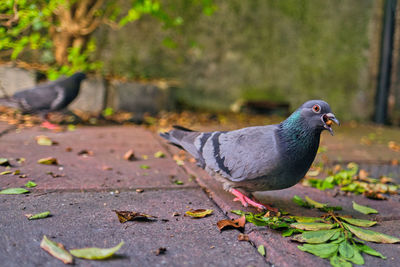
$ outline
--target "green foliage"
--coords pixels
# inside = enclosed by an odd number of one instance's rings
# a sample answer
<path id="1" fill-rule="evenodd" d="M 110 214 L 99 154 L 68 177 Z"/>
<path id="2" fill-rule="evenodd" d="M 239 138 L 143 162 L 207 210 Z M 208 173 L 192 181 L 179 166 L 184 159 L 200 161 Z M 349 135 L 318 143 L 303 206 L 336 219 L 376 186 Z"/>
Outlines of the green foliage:
<path id="1" fill-rule="evenodd" d="M 67 23 L 61 15 L 60 8 L 64 8 L 73 12 L 81 2 L 70 0 L 38 0 L 34 1 L 20 0 L 6 0 L 0 2 L 0 14 L 4 15 L 6 19 L 0 28 L 0 51 L 9 51 L 9 60 L 13 61 L 21 57 L 25 51 L 37 50 L 36 55 L 40 55 L 38 61 L 48 65 L 47 75 L 51 79 L 55 79 L 62 75 L 69 75 L 77 71 L 93 71 L 102 69 L 103 63 L 92 58 L 97 49 L 96 40 L 91 37 L 92 32 L 102 23 L 107 23 L 117 29 L 141 18 L 145 15 L 149 15 L 161 21 L 165 28 L 177 27 L 183 24 L 183 20 L 181 16 L 172 17 L 165 12 L 160 0 L 131 0 L 131 6 L 127 9 L 121 8 L 122 2 L 115 0 L 97 6 L 97 2 L 87 12 L 85 19 L 94 21 L 86 33 L 78 31 L 71 35 L 70 24 L 65 27 Z M 67 62 L 56 62 L 55 53 L 56 48 L 55 35 L 69 33 L 73 40 L 67 43 Z M 209 15 L 213 13 L 216 8 L 212 0 L 191 0 L 190 4 L 203 6 L 203 14 Z M 85 26 L 79 21 L 67 22 L 81 29 Z M 74 44 L 73 39 L 82 38 L 84 45 Z M 170 40 L 167 45 L 172 46 L 174 40 Z"/>
<path id="2" fill-rule="evenodd" d="M 363 265 L 364 261 L 363 253 L 386 259 L 382 254 L 365 244 L 363 240 L 380 243 L 396 243 L 400 242 L 399 238 L 362 228 L 360 227 L 371 227 L 378 222 L 361 219 L 353 218 L 337 215 L 331 209 L 324 216 L 318 217 L 282 216 L 279 214 L 273 215 L 263 212 L 264 213 L 255 214 L 238 210 L 232 210 L 231 212 L 240 216 L 245 215 L 246 221 L 252 223 L 257 226 L 268 226 L 269 228 L 281 230 L 284 237 L 290 236 L 293 241 L 299 242 L 304 244 L 297 247 L 301 250 L 322 258 L 329 259 L 331 266 L 352 266 L 352 264 Z M 313 207 L 321 210 L 321 207 L 329 207 L 329 205 L 319 203 L 309 198 L 305 200 L 298 196 L 294 196 L 293 201 L 300 206 L 309 208 Z"/>
<path id="3" fill-rule="evenodd" d="M 342 170 L 329 176 L 324 179 L 312 178 L 308 178 L 304 180 L 303 185 L 314 187 L 321 190 L 332 189 L 337 186 L 340 187 L 340 190 L 357 194 L 361 194 L 363 193 L 372 198 L 381 198 L 383 197 L 376 194 L 383 193 L 389 193 L 391 194 L 396 193 L 400 186 L 395 184 L 388 184 L 392 181 L 386 177 L 383 178 L 389 181 L 384 182 L 374 178 L 366 177 L 366 171 L 361 171 L 365 174 L 359 174 L 359 166 L 355 163 L 350 163 L 347 165 L 347 169 Z"/>

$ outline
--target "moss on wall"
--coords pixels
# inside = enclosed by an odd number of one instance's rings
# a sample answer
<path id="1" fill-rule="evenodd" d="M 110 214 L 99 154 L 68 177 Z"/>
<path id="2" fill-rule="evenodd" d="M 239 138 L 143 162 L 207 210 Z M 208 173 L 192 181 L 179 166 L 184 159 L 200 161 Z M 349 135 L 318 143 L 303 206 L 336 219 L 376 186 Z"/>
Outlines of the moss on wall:
<path id="1" fill-rule="evenodd" d="M 171 11 L 183 14 L 184 24 L 179 30 L 163 30 L 161 25 L 150 18 L 132 24 L 118 32 L 112 32 L 104 28 L 97 32 L 97 38 L 102 39 L 98 56 L 106 60 L 105 71 L 130 77 L 140 77 L 153 78 L 165 77 L 182 81 L 177 97 L 189 106 L 219 110 L 228 109 L 231 104 L 240 98 L 279 100 L 291 102 L 293 109 L 306 100 L 314 98 L 320 98 L 328 101 L 337 115 L 343 119 L 365 119 L 369 117 L 370 89 L 367 83 L 369 47 L 368 28 L 372 22 L 373 0 L 294 0 L 276 1 L 254 0 L 250 1 L 234 0 L 229 1 L 217 0 L 218 11 L 211 16 L 202 15 L 199 9 L 189 5 L 183 0 L 176 0 L 174 6 L 169 7 Z"/>

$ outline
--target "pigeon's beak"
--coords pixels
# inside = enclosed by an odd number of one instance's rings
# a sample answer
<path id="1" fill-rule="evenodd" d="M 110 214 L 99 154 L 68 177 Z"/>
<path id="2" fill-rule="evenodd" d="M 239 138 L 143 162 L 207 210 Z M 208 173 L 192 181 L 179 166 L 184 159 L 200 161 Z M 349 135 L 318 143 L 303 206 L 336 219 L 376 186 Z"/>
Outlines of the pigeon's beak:
<path id="1" fill-rule="evenodd" d="M 336 118 L 334 114 L 330 113 L 327 113 L 323 115 L 322 114 L 321 119 L 323 123 L 324 128 L 328 130 L 332 136 L 334 135 L 333 131 L 331 127 L 331 126 L 333 122 L 337 124 L 338 125 L 340 125 L 340 123 L 338 119 Z"/>

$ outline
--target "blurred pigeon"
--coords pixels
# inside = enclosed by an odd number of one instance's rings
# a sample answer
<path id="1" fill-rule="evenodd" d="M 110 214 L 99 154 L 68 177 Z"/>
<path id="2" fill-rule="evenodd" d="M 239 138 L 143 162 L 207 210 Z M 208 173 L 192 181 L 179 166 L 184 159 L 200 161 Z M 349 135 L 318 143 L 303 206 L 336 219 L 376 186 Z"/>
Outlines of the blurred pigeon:
<path id="1" fill-rule="evenodd" d="M 61 78 L 55 81 L 39 85 L 33 88 L 21 91 L 16 93 L 10 97 L 2 98 L 0 102 L 2 104 L 19 108 L 25 113 L 37 113 L 43 117 L 46 121 L 42 125 L 48 128 L 52 126 L 47 120 L 47 116 L 49 112 L 63 110 L 76 98 L 79 92 L 81 81 L 85 79 L 86 75 L 80 71 L 67 78 Z"/>
<path id="2" fill-rule="evenodd" d="M 235 201 L 240 201 L 245 207 L 249 204 L 259 209 L 278 210 L 267 205 L 261 204 L 249 198 L 251 192 L 258 191 L 278 190 L 293 186 L 303 178 L 309 169 L 316 155 L 319 145 L 320 135 L 323 130 L 328 130 L 333 136 L 332 121 L 339 125 L 339 121 L 335 117 L 327 103 L 321 100 L 312 100 L 306 102 L 294 112 L 285 120 L 279 124 L 262 126 L 250 127 L 232 131 L 198 132 L 174 125 L 174 130 L 159 134 L 173 144 L 185 150 L 194 156 L 200 166 L 208 171 L 210 175 L 223 183 L 223 188 L 236 196 Z"/>

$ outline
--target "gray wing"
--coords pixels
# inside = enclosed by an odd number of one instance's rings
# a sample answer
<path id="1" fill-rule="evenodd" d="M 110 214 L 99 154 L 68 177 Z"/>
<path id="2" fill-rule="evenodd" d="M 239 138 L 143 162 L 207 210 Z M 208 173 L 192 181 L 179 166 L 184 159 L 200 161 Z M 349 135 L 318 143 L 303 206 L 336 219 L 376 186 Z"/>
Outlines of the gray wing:
<path id="1" fill-rule="evenodd" d="M 278 126 L 274 125 L 251 127 L 229 132 L 222 132 L 204 133 L 196 138 L 195 145 L 198 150 L 200 161 L 203 161 L 205 166 L 232 181 L 238 182 L 247 179 L 252 179 L 272 173 L 277 167 L 279 163 L 279 153 L 277 146 L 275 132 Z"/>
<path id="2" fill-rule="evenodd" d="M 26 90 L 15 93 L 12 98 L 19 102 L 23 108 L 28 111 L 34 111 L 49 110 L 53 102 L 57 97 L 58 93 L 54 89 L 54 84 L 41 86 Z"/>
<path id="3" fill-rule="evenodd" d="M 64 88 L 61 87 L 57 85 L 54 88 L 55 91 L 57 95 L 55 99 L 52 102 L 50 108 L 52 111 L 62 109 L 66 106 L 65 104 L 66 94 Z"/>

